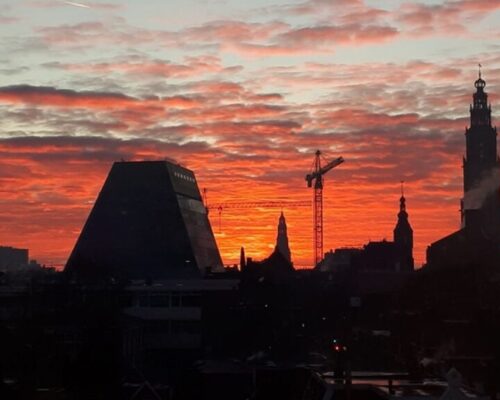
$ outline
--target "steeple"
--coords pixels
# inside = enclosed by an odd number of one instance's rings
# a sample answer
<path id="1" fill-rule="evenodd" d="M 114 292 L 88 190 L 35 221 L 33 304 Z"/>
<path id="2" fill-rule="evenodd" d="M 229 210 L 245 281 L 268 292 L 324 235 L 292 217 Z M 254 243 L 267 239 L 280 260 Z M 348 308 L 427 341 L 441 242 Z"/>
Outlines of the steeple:
<path id="1" fill-rule="evenodd" d="M 406 210 L 406 200 L 404 194 L 404 189 L 403 182 L 401 182 L 401 186 L 400 209 L 398 215 L 398 221 L 394 230 L 394 242 L 399 247 L 401 254 L 401 270 L 413 270 L 414 266 L 413 253 L 413 232 L 408 219 L 408 214 Z"/>
<path id="2" fill-rule="evenodd" d="M 244 247 L 241 247 L 240 252 L 240 271 L 243 271 L 246 267 L 246 261 Z"/>
<path id="3" fill-rule="evenodd" d="M 478 126 L 487 126 L 491 127 L 491 107 L 488 103 L 488 95 L 484 90 L 486 83 L 482 78 L 481 68 L 481 64 L 479 64 L 479 69 L 478 78 L 475 82 L 474 85 L 476 89 L 476 93 L 473 94 L 473 103 L 470 107 L 471 119 L 471 127 Z"/>
<path id="4" fill-rule="evenodd" d="M 279 251 L 290 263 L 291 261 L 291 254 L 288 241 L 287 232 L 287 227 L 285 217 L 282 211 L 279 219 L 277 236 L 276 243 L 276 247 L 275 249 Z"/>
<path id="5" fill-rule="evenodd" d="M 464 175 L 464 197 L 467 198 L 465 193 L 478 186 L 482 179 L 489 175 L 494 167 L 499 167 L 496 138 L 497 134 L 496 128 L 491 125 L 491 106 L 488 102 L 488 95 L 484 90 L 486 83 L 482 76 L 481 65 L 479 64 L 478 78 L 474 84 L 476 91 L 473 95 L 473 102 L 470 106 L 470 127 L 466 129 L 466 154 L 463 161 Z M 466 202 L 462 207 L 463 215 L 465 210 L 471 208 Z"/>

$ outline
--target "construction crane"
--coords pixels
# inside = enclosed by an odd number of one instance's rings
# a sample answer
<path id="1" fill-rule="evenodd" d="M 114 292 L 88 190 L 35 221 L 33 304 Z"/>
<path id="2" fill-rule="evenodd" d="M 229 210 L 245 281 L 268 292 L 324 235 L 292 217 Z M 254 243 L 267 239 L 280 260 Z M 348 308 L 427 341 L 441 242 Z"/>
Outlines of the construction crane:
<path id="1" fill-rule="evenodd" d="M 323 256 L 323 190 L 324 180 L 323 176 L 329 171 L 344 162 L 343 158 L 339 157 L 329 162 L 323 167 L 321 165 L 321 153 L 318 149 L 315 154 L 315 159 L 313 165 L 313 171 L 305 177 L 308 187 L 311 188 L 314 180 L 313 207 L 313 239 L 314 267 L 322 260 Z"/>
<path id="2" fill-rule="evenodd" d="M 310 201 L 286 201 L 288 200 L 281 201 L 277 200 L 269 201 L 243 202 L 227 202 L 215 204 L 207 204 L 206 199 L 206 189 L 204 189 L 204 194 L 205 206 L 207 213 L 211 210 L 217 210 L 218 216 L 219 234 L 221 231 L 221 221 L 222 211 L 225 209 L 241 209 L 264 208 L 291 208 L 308 206 L 312 205 Z"/>

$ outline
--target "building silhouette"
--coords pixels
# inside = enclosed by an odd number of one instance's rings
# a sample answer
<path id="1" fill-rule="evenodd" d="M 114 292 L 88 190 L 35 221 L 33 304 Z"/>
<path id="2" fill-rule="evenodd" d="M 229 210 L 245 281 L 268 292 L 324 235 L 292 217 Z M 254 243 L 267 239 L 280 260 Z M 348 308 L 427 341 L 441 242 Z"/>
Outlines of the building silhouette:
<path id="1" fill-rule="evenodd" d="M 0 246 L 0 271 L 14 271 L 27 266 L 29 261 L 29 255 L 28 249 L 21 249 L 5 246 Z"/>
<path id="2" fill-rule="evenodd" d="M 413 231 L 408 219 L 408 214 L 406 210 L 406 200 L 403 192 L 400 201 L 400 210 L 398 214 L 398 221 L 394 230 L 393 235 L 394 242 L 400 254 L 400 260 L 402 269 L 407 270 L 414 270 L 413 247 Z"/>
<path id="3" fill-rule="evenodd" d="M 245 261 L 243 247 L 240 256 L 240 260 L 241 270 L 243 274 L 241 278 L 245 281 L 256 281 L 260 279 L 264 279 L 271 282 L 276 282 L 289 280 L 292 277 L 295 270 L 291 261 L 291 253 L 289 248 L 288 241 L 286 221 L 282 211 L 278 223 L 276 244 L 272 253 L 266 258 L 260 261 L 256 261 L 249 257 Z"/>
<path id="4" fill-rule="evenodd" d="M 464 158 L 464 192 L 469 191 L 480 182 L 481 178 L 493 168 L 498 165 L 498 159 L 496 145 L 496 127 L 493 127 L 491 121 L 491 104 L 488 104 L 488 95 L 484 90 L 486 83 L 481 77 L 481 72 L 478 79 L 474 84 L 476 91 L 473 95 L 473 104 L 470 105 L 470 127 L 466 129 L 466 155 Z"/>
<path id="5" fill-rule="evenodd" d="M 353 269 L 359 272 L 385 272 L 389 273 L 398 272 L 408 272 L 414 270 L 413 247 L 413 231 L 408 219 L 408 214 L 406 210 L 406 199 L 403 193 L 400 199 L 400 209 L 398 215 L 398 220 L 393 232 L 394 236 L 394 241 L 371 241 L 361 248 L 343 248 L 325 253 L 324 260 L 318 265 L 317 270 L 324 272 L 328 271 L 337 272 Z"/>
<path id="6" fill-rule="evenodd" d="M 379 241 L 372 241 L 365 245 L 362 252 L 356 257 L 353 260 L 356 269 L 360 271 L 373 272 L 404 272 L 413 271 L 414 267 L 413 253 L 413 232 L 408 219 L 408 214 L 406 210 L 406 200 L 403 193 L 400 199 L 400 209 L 398 215 L 398 220 L 393 232 L 394 240 L 393 242 L 385 240 Z"/>
<path id="7" fill-rule="evenodd" d="M 221 259 L 195 177 L 193 172 L 179 165 L 165 161 L 146 161 L 142 162 L 115 162 L 79 237 L 65 268 L 65 272 L 76 278 L 90 278 L 111 277 L 128 280 L 133 279 L 162 279 L 181 278 L 185 279 L 202 277 L 207 271 L 223 271 Z"/>
<path id="8" fill-rule="evenodd" d="M 466 225 L 466 209 L 479 209 L 483 205 L 469 195 L 473 189 L 478 188 L 484 179 L 491 175 L 492 171 L 500 166 L 497 151 L 497 145 L 496 141 L 497 133 L 496 127 L 492 127 L 491 114 L 491 104 L 488 104 L 488 95 L 485 91 L 486 82 L 482 79 L 480 70 L 478 79 L 474 83 L 476 91 L 473 95 L 473 104 L 470 105 L 470 127 L 466 129 L 465 135 L 466 139 L 466 154 L 463 160 L 463 179 L 464 197 L 462 201 L 462 225 Z"/>
<path id="9" fill-rule="evenodd" d="M 496 265 L 500 260 L 500 162 L 498 158 L 496 141 L 497 133 L 496 127 L 492 126 L 491 115 L 491 106 L 488 102 L 488 96 L 484 89 L 487 83 L 482 79 L 480 70 L 478 79 L 474 83 L 476 91 L 473 95 L 473 103 L 470 107 L 470 127 L 466 129 L 466 154 L 463 161 L 463 179 L 464 195 L 461 201 L 461 229 L 431 244 L 427 250 L 427 264 L 434 267 L 471 265 Z"/>
<path id="10" fill-rule="evenodd" d="M 246 263 L 245 252 L 244 247 L 241 247 L 240 250 L 240 271 L 241 271 L 246 267 Z"/>
<path id="11" fill-rule="evenodd" d="M 291 252 L 289 247 L 289 243 L 287 233 L 287 227 L 285 217 L 282 211 L 279 220 L 277 232 L 276 246 L 276 250 L 280 252 L 284 256 L 287 261 L 291 262 Z"/>

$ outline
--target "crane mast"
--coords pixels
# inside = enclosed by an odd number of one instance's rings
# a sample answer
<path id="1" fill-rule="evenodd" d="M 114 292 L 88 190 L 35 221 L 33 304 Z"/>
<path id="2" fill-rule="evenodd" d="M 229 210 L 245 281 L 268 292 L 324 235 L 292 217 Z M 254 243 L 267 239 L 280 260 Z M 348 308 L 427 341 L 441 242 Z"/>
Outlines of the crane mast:
<path id="1" fill-rule="evenodd" d="M 314 267 L 323 259 L 323 188 L 324 180 L 323 175 L 332 169 L 344 162 L 343 158 L 339 157 L 329 162 L 323 167 L 321 165 L 321 154 L 320 150 L 316 150 L 313 171 L 305 177 L 308 187 L 311 187 L 314 180 L 313 203 L 313 241 Z"/>

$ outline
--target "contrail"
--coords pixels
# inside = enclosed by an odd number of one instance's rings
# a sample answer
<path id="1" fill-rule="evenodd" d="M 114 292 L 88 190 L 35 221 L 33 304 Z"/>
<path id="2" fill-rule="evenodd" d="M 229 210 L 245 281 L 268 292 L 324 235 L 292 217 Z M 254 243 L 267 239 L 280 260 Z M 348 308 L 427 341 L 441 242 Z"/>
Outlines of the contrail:
<path id="1" fill-rule="evenodd" d="M 64 1 L 65 4 L 77 7 L 86 8 L 92 8 L 89 6 L 84 4 L 73 2 L 68 1 Z"/>

